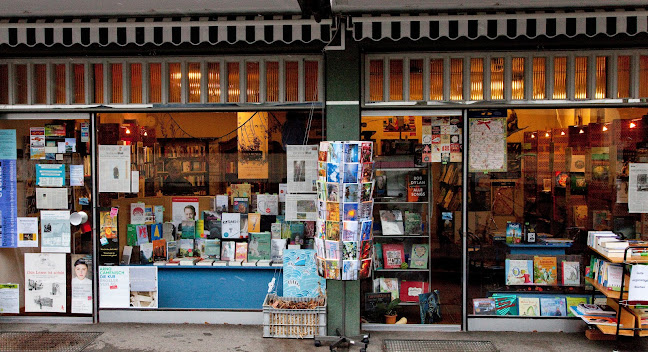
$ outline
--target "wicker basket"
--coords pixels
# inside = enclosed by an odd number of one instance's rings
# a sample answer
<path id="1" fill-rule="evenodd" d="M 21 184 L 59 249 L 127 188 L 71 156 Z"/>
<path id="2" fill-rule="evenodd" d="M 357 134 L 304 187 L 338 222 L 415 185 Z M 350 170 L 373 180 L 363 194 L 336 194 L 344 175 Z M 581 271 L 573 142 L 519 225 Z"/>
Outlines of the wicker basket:
<path id="1" fill-rule="evenodd" d="M 326 326 L 327 304 L 325 299 L 324 306 L 320 306 L 314 309 L 277 309 L 270 306 L 268 302 L 278 297 L 273 294 L 268 294 L 263 304 L 263 308 L 264 320 L 263 318 L 264 333 L 263 337 L 286 338 L 312 338 L 326 335 Z M 281 297 L 282 300 L 295 302 L 308 301 L 313 298 Z"/>

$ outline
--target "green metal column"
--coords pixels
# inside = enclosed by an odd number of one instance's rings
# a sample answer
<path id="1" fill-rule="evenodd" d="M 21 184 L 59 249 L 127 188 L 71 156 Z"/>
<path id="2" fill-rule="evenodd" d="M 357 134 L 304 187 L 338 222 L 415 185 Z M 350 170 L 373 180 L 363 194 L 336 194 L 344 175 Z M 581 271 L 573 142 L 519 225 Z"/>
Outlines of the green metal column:
<path id="1" fill-rule="evenodd" d="M 326 122 L 327 140 L 333 141 L 356 140 L 360 139 L 360 107 L 361 59 L 357 44 L 351 38 L 347 37 L 345 50 L 339 50 L 327 51 L 325 55 L 326 67 L 325 79 L 326 91 Z M 328 335 L 335 335 L 336 329 L 340 329 L 343 334 L 351 336 L 360 334 L 360 281 L 347 281 L 327 280 L 328 304 Z M 346 292 L 344 305 L 343 300 L 344 285 L 346 285 Z"/>

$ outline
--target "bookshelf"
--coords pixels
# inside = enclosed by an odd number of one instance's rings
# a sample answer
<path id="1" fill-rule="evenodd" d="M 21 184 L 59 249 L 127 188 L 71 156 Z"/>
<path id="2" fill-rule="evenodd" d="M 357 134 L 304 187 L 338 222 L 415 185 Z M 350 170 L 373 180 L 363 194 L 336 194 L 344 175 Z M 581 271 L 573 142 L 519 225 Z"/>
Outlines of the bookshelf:
<path id="1" fill-rule="evenodd" d="M 157 181 L 163 188 L 164 180 L 169 175 L 168 164 L 174 162 L 180 175 L 192 184 L 195 190 L 194 195 L 209 195 L 209 149 L 208 142 L 193 139 L 177 138 L 171 139 L 158 139 L 157 158 Z"/>

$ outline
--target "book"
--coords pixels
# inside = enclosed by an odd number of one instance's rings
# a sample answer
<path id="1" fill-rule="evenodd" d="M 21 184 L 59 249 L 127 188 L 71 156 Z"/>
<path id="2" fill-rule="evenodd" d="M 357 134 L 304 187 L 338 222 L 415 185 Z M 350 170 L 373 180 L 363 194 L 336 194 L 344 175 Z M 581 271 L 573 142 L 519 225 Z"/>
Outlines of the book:
<path id="1" fill-rule="evenodd" d="M 133 247 L 131 246 L 136 246 L 138 245 L 137 234 L 137 225 L 133 224 L 127 224 L 127 245 Z"/>
<path id="2" fill-rule="evenodd" d="M 374 243 L 374 247 L 375 265 L 375 269 L 378 270 L 383 268 L 383 257 L 382 244 L 380 243 Z"/>
<path id="3" fill-rule="evenodd" d="M 248 256 L 248 260 L 269 260 L 271 255 L 271 232 L 251 232 L 249 235 Z"/>
<path id="4" fill-rule="evenodd" d="M 208 259 L 220 260 L 221 256 L 221 241 L 218 239 L 206 239 L 205 242 L 204 254 L 206 255 Z"/>
<path id="5" fill-rule="evenodd" d="M 382 235 L 388 236 L 389 235 L 404 235 L 404 230 L 402 214 L 400 210 L 379 210 L 380 215 L 382 231 Z"/>
<path id="6" fill-rule="evenodd" d="M 193 239 L 180 239 L 180 243 L 179 254 L 180 257 L 193 257 L 194 241 Z"/>
<path id="7" fill-rule="evenodd" d="M 387 196 L 387 175 L 386 171 L 382 170 L 375 170 L 375 196 L 378 197 L 383 197 Z"/>
<path id="8" fill-rule="evenodd" d="M 282 224 L 280 223 L 272 223 L 271 226 L 271 238 L 274 239 L 279 239 L 281 238 L 281 234 Z"/>
<path id="9" fill-rule="evenodd" d="M 153 250 L 153 257 L 155 261 L 163 261 L 167 260 L 167 253 L 166 240 L 162 239 L 152 240 Z"/>
<path id="10" fill-rule="evenodd" d="M 383 278 L 379 278 L 379 282 L 380 292 L 386 292 L 391 293 L 392 300 L 399 298 L 399 285 L 398 278 L 389 278 L 381 277 Z"/>
<path id="11" fill-rule="evenodd" d="M 496 309 L 495 300 L 492 298 L 477 298 L 473 300 L 473 314 L 478 315 L 496 315 Z"/>
<path id="12" fill-rule="evenodd" d="M 566 302 L 564 297 L 540 297 L 541 316 L 567 316 Z"/>
<path id="13" fill-rule="evenodd" d="M 580 271 L 580 262 L 576 261 L 561 261 L 562 269 L 562 284 L 568 286 L 578 286 L 581 284 Z"/>
<path id="14" fill-rule="evenodd" d="M 232 241 L 222 241 L 221 244 L 221 260 L 226 261 L 230 261 L 235 259 L 235 247 L 236 243 Z"/>
<path id="15" fill-rule="evenodd" d="M 282 262 L 283 258 L 283 252 L 286 247 L 287 243 L 287 239 L 271 239 L 271 259 L 273 263 Z"/>
<path id="16" fill-rule="evenodd" d="M 412 244 L 410 259 L 410 263 L 409 268 L 428 269 L 429 248 L 429 244 Z"/>
<path id="17" fill-rule="evenodd" d="M 260 232 L 260 230 L 261 214 L 257 213 L 248 213 L 248 227 L 247 232 L 250 233 L 256 232 Z"/>
<path id="18" fill-rule="evenodd" d="M 196 263 L 196 266 L 212 266 L 215 260 L 213 259 L 204 259 Z"/>
<path id="19" fill-rule="evenodd" d="M 579 303 L 576 307 L 577 311 L 583 315 L 598 316 L 600 315 L 605 316 L 616 316 L 617 312 L 611 307 L 606 305 L 599 305 L 595 304 Z"/>
<path id="20" fill-rule="evenodd" d="M 533 284 L 533 260 L 519 260 L 505 259 L 506 285 L 516 285 Z"/>
<path id="21" fill-rule="evenodd" d="M 235 260 L 238 261 L 247 261 L 248 244 L 247 242 L 236 242 L 235 247 Z"/>
<path id="22" fill-rule="evenodd" d="M 565 298 L 567 307 L 577 306 L 580 304 L 588 304 L 589 302 L 589 297 L 582 297 L 566 296 Z M 568 316 L 574 316 L 574 315 L 571 309 L 567 309 Z"/>
<path id="23" fill-rule="evenodd" d="M 511 315 L 515 316 L 519 315 L 519 308 L 516 295 L 498 294 L 493 297 L 495 301 L 496 309 L 496 315 Z"/>
<path id="24" fill-rule="evenodd" d="M 179 250 L 177 241 L 167 241 L 167 251 L 166 249 L 167 255 L 167 261 L 169 261 L 177 257 L 178 257 L 178 252 Z"/>
<path id="25" fill-rule="evenodd" d="M 540 316 L 540 302 L 539 298 L 535 297 L 518 297 L 518 301 L 519 315 L 522 316 Z"/>
<path id="26" fill-rule="evenodd" d="M 586 322 L 588 324 L 600 325 L 609 326 L 616 326 L 617 324 L 617 320 L 615 317 L 593 316 L 588 316 L 584 315 L 586 316 L 580 316 L 580 318 Z M 623 324 L 620 325 L 623 327 Z"/>
<path id="27" fill-rule="evenodd" d="M 427 177 L 423 172 L 417 171 L 408 173 L 407 178 L 407 202 L 425 202 L 428 200 Z"/>
<path id="28" fill-rule="evenodd" d="M 240 214 L 240 238 L 248 238 L 248 213 L 244 213 L 246 214 Z"/>
<path id="29" fill-rule="evenodd" d="M 202 258 L 196 257 L 184 257 L 186 258 L 181 258 L 179 264 L 181 266 L 193 266 L 198 262 L 202 260 Z"/>
<path id="30" fill-rule="evenodd" d="M 400 288 L 399 297 L 401 302 L 418 302 L 419 295 L 429 292 L 429 285 L 427 282 L 419 281 L 409 281 L 403 280 L 400 284 Z"/>
<path id="31" fill-rule="evenodd" d="M 196 257 L 206 258 L 205 251 L 205 239 L 200 238 L 196 238 L 194 241 L 194 251 L 193 255 Z"/>
<path id="32" fill-rule="evenodd" d="M 249 199 L 246 197 L 237 197 L 233 198 L 233 211 L 242 214 L 247 214 L 249 211 Z"/>
<path id="33" fill-rule="evenodd" d="M 405 234 L 410 235 L 419 235 L 423 232 L 422 218 L 420 214 L 412 212 L 406 211 L 404 221 L 404 230 Z"/>
<path id="34" fill-rule="evenodd" d="M 150 234 L 151 232 L 151 241 L 160 240 L 163 238 L 163 228 L 162 224 L 152 224 Z"/>
<path id="35" fill-rule="evenodd" d="M 517 244 L 521 243 L 522 237 L 522 224 L 515 222 L 509 222 L 507 223 L 506 232 L 506 243 L 513 244 L 513 243 Z"/>
<path id="36" fill-rule="evenodd" d="M 140 202 L 141 203 L 131 203 L 130 206 L 130 223 L 133 224 L 145 224 L 145 204 Z"/>
<path id="37" fill-rule="evenodd" d="M 163 238 L 168 241 L 167 242 L 176 240 L 176 229 L 174 224 L 170 222 L 165 222 L 167 223 L 163 223 Z"/>
<path id="38" fill-rule="evenodd" d="M 196 221 L 192 220 L 183 220 L 179 228 L 181 233 L 181 238 L 184 239 L 195 239 L 196 237 Z"/>
<path id="39" fill-rule="evenodd" d="M 557 285 L 557 261 L 556 257 L 534 256 L 533 265 L 533 273 L 534 283 L 541 285 Z"/>
<path id="40" fill-rule="evenodd" d="M 222 213 L 222 239 L 235 239 L 241 237 L 240 227 L 241 219 L 241 213 Z"/>
<path id="41" fill-rule="evenodd" d="M 140 244 L 140 263 L 143 264 L 149 264 L 153 263 L 154 260 L 153 255 L 153 243 L 147 242 L 148 243 L 144 243 Z"/>
<path id="42" fill-rule="evenodd" d="M 382 249 L 385 269 L 400 269 L 402 264 L 405 260 L 404 251 L 404 247 L 402 243 L 386 243 L 382 245 Z"/>
<path id="43" fill-rule="evenodd" d="M 122 255 L 121 265 L 129 265 L 131 260 L 132 250 L 133 252 L 133 247 L 129 245 L 125 246 L 124 246 L 123 250 Z"/>
<path id="44" fill-rule="evenodd" d="M 221 213 L 213 211 L 203 211 L 204 230 L 203 230 L 206 238 L 211 239 L 222 238 L 221 229 Z"/>
<path id="45" fill-rule="evenodd" d="M 137 240 L 137 244 L 141 246 L 142 244 L 149 243 L 148 227 L 145 225 L 136 225 Z"/>

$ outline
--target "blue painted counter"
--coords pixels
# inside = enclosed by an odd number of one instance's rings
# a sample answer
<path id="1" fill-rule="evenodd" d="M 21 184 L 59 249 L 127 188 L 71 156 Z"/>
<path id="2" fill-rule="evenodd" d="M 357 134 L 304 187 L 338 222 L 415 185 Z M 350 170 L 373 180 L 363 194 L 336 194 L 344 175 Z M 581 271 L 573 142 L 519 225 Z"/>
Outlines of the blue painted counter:
<path id="1" fill-rule="evenodd" d="M 277 294 L 282 295 L 282 267 L 222 267 L 200 266 L 158 266 L 158 292 L 159 308 L 186 309 L 216 309 L 261 310 L 268 288 L 268 283 L 276 276 Z"/>
<path id="2" fill-rule="evenodd" d="M 553 244 L 549 245 L 545 244 L 511 244 L 507 243 L 507 245 L 510 249 L 510 254 L 518 254 L 541 255 L 565 255 L 565 249 L 571 247 L 571 243 L 565 244 Z"/>

